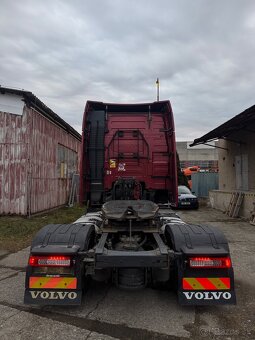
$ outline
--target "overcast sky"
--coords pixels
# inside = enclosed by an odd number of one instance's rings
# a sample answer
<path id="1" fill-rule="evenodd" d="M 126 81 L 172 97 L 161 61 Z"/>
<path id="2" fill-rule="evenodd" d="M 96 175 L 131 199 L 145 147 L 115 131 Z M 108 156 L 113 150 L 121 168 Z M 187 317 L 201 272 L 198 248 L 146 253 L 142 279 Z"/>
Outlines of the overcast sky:
<path id="1" fill-rule="evenodd" d="M 174 111 L 177 140 L 192 140 L 204 134 L 255 103 L 255 0 L 165 0 L 82 0 L 78 1 L 30 0 L 0 0 L 0 82 L 2 86 L 16 87 L 31 91 L 53 110 L 80 132 L 84 107 L 87 100 L 94 100 L 110 102 L 148 102 L 156 100 L 156 78 L 160 77 L 160 99 L 170 99 Z"/>

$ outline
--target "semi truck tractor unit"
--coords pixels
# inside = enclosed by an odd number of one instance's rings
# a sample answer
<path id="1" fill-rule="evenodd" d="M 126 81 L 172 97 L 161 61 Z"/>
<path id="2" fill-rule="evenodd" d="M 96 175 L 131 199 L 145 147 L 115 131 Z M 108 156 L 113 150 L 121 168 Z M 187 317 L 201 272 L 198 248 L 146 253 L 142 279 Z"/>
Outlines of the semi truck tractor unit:
<path id="1" fill-rule="evenodd" d="M 177 189 L 176 154 L 174 124 L 170 101 L 165 101 L 143 104 L 110 104 L 88 101 L 84 113 L 81 163 L 80 172 L 80 201 L 89 207 L 88 212 L 72 224 L 47 225 L 39 231 L 32 242 L 25 283 L 25 303 L 43 305 L 81 305 L 83 293 L 91 280 L 106 282 L 110 281 L 121 289 L 135 289 L 163 285 L 177 292 L 180 305 L 234 304 L 236 299 L 234 288 L 234 275 L 227 240 L 220 230 L 210 226 L 189 224 L 181 220 L 177 214 L 167 207 L 177 204 Z"/>

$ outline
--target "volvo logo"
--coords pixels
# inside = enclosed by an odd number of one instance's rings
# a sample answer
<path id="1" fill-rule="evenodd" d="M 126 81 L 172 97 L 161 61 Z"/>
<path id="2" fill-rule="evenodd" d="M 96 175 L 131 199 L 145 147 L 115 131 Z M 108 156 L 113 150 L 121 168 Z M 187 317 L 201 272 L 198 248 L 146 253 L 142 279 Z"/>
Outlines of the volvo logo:
<path id="1" fill-rule="evenodd" d="M 197 300 L 218 300 L 221 298 L 227 300 L 231 299 L 232 296 L 230 292 L 183 292 L 183 293 L 188 300 L 190 300 L 193 298 L 195 298 Z"/>
<path id="2" fill-rule="evenodd" d="M 73 300 L 78 297 L 76 292 L 58 291 L 29 291 L 31 295 L 32 299 L 37 299 L 38 297 L 42 299 L 57 300 L 57 299 L 62 300 L 66 298 L 72 300 Z"/>

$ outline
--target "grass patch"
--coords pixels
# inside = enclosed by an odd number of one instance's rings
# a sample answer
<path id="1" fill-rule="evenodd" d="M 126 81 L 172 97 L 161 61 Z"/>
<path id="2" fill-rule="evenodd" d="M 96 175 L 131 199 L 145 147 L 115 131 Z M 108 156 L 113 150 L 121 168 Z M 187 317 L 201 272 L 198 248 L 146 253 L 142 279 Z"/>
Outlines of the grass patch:
<path id="1" fill-rule="evenodd" d="M 44 226 L 48 224 L 61 224 L 72 223 L 82 215 L 83 215 L 85 211 L 84 207 L 81 207 L 77 205 L 77 206 L 70 208 L 65 207 L 55 210 L 51 212 L 45 213 L 29 218 L 14 216 L 4 216 L 0 217 L 0 249 L 7 250 L 11 252 L 17 251 L 26 247 L 30 245 L 33 238 L 37 231 Z"/>

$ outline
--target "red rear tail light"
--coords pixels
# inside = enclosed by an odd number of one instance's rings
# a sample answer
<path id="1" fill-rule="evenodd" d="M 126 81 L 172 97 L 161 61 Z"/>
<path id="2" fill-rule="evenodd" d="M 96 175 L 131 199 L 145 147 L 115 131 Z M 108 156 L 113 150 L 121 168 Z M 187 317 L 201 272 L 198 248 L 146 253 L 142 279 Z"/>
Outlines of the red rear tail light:
<path id="1" fill-rule="evenodd" d="M 31 255 L 29 259 L 29 265 L 31 266 L 38 267 L 47 266 L 52 267 L 56 267 L 60 266 L 63 267 L 67 267 L 71 266 L 71 258 L 68 256 L 35 256 Z"/>
<path id="2" fill-rule="evenodd" d="M 189 259 L 189 264 L 191 268 L 229 268 L 232 266 L 230 257 L 195 257 Z"/>

